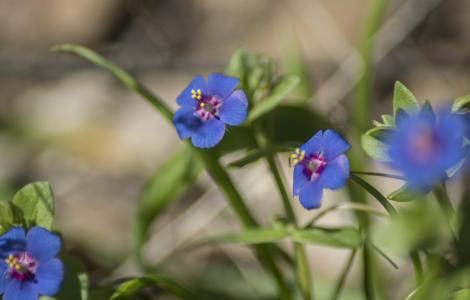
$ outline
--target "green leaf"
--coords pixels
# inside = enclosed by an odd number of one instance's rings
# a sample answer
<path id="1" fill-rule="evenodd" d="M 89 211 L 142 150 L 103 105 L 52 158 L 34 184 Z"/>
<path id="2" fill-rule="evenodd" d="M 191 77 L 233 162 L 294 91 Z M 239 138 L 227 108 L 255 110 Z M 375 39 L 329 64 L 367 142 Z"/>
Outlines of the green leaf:
<path id="1" fill-rule="evenodd" d="M 9 202 L 4 201 L 0 200 L 0 235 L 4 233 L 13 225 L 14 219 L 11 207 Z"/>
<path id="2" fill-rule="evenodd" d="M 366 181 L 360 177 L 354 174 L 350 175 L 351 180 L 358 184 L 377 200 L 385 209 L 391 216 L 396 215 L 396 211 L 395 209 L 383 195 L 374 187 Z"/>
<path id="3" fill-rule="evenodd" d="M 202 299 L 199 296 L 192 292 L 181 284 L 174 280 L 162 275 L 148 275 L 143 277 L 131 279 L 121 284 L 114 293 L 109 300 L 116 300 L 135 299 L 139 292 L 146 287 L 155 286 L 170 292 L 181 299 L 195 300 Z"/>
<path id="4" fill-rule="evenodd" d="M 171 202 L 175 200 L 192 185 L 202 172 L 203 168 L 201 163 L 197 156 L 191 148 L 186 145 L 178 151 L 166 162 L 161 166 L 147 184 L 140 198 L 135 225 L 135 238 L 136 254 L 139 255 L 142 247 L 147 238 L 149 228 L 152 223 L 158 218 L 161 213 Z"/>
<path id="5" fill-rule="evenodd" d="M 97 53 L 83 46 L 72 44 L 60 44 L 52 47 L 50 51 L 56 52 L 73 54 L 83 58 L 108 71 L 115 77 L 125 86 L 138 94 L 144 98 L 158 110 L 170 123 L 172 122 L 173 114 L 171 110 L 166 103 L 164 103 L 161 99 L 157 97 L 147 88 L 137 81 L 128 73 Z"/>
<path id="6" fill-rule="evenodd" d="M 18 191 L 14 196 L 11 202 L 16 222 L 23 224 L 28 228 L 30 228 L 37 225 L 45 228 L 49 230 L 52 230 L 54 222 L 54 213 L 55 213 L 53 192 L 48 182 L 36 182 L 27 185 Z"/>
<path id="7" fill-rule="evenodd" d="M 376 160 L 386 162 L 390 161 L 390 159 L 388 155 L 388 150 L 389 146 L 383 142 L 376 138 L 368 134 L 369 131 L 367 132 L 361 136 L 361 145 L 364 151 L 371 157 Z M 374 128 L 370 130 L 374 130 L 376 128 Z"/>
<path id="8" fill-rule="evenodd" d="M 466 113 L 470 112 L 470 95 L 466 95 L 464 96 L 458 97 L 454 102 L 452 108 L 452 112 Z"/>
<path id="9" fill-rule="evenodd" d="M 294 75 L 287 75 L 282 77 L 278 83 L 274 86 L 272 91 L 268 97 L 251 109 L 247 119 L 248 122 L 252 122 L 257 119 L 261 116 L 269 112 L 281 104 L 281 103 L 286 97 L 298 84 L 300 80 L 298 76 Z"/>
<path id="10" fill-rule="evenodd" d="M 249 245 L 273 243 L 288 237 L 299 243 L 315 244 L 343 248 L 356 248 L 360 247 L 362 240 L 358 230 L 351 228 L 327 228 L 313 227 L 305 229 L 295 229 L 279 227 L 281 228 L 269 229 L 250 229 L 240 233 L 230 234 L 224 234 L 213 237 L 194 243 L 191 247 L 197 247 L 211 244 L 230 243 Z"/>
<path id="11" fill-rule="evenodd" d="M 395 114 L 399 110 L 397 109 L 402 109 L 407 112 L 411 112 L 415 111 L 419 109 L 419 105 L 417 99 L 409 89 L 404 86 L 401 82 L 397 81 L 394 88 L 393 103 L 393 109 Z"/>
<path id="12" fill-rule="evenodd" d="M 452 300 L 469 300 L 470 298 L 470 289 L 463 289 L 461 290 L 456 292 Z"/>
<path id="13" fill-rule="evenodd" d="M 204 240 L 196 242 L 192 247 L 197 247 L 206 245 L 210 244 L 229 243 L 241 244 L 246 245 L 262 244 L 269 243 L 273 243 L 285 238 L 289 235 L 288 231 L 283 228 L 271 229 L 263 229 L 249 229 L 240 233 L 228 234 L 224 234 L 208 238 Z"/>
<path id="14" fill-rule="evenodd" d="M 292 231 L 292 239 L 297 242 L 305 244 L 314 244 L 334 247 L 343 248 L 351 248 L 355 249 L 361 247 L 362 243 L 362 239 L 360 234 L 358 230 L 354 228 L 324 228 L 314 227 L 316 228 L 311 228 Z"/>
<path id="15" fill-rule="evenodd" d="M 406 184 L 401 187 L 388 195 L 387 198 L 394 201 L 401 202 L 407 202 L 412 201 L 417 199 L 421 199 L 424 197 L 411 190 L 407 184 Z"/>
<path id="16" fill-rule="evenodd" d="M 49 299 L 62 300 L 88 300 L 88 289 L 89 283 L 88 276 L 86 272 L 85 268 L 82 263 L 73 257 L 66 256 L 61 259 L 64 264 L 65 272 L 64 271 L 65 277 L 60 290 L 58 294 L 52 298 L 46 297 L 48 298 L 42 297 L 41 300 Z"/>

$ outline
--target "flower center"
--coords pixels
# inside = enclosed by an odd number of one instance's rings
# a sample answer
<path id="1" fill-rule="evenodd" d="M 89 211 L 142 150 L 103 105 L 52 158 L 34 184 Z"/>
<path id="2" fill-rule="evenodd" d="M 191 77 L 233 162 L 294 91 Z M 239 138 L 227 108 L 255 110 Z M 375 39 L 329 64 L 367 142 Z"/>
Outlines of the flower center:
<path id="1" fill-rule="evenodd" d="M 312 181 L 319 177 L 325 168 L 327 163 L 323 155 L 324 154 L 320 152 L 312 155 L 306 155 L 305 151 L 298 148 L 292 153 L 290 157 L 290 161 L 294 166 L 298 164 L 302 164 L 304 174 L 308 179 Z"/>
<path id="2" fill-rule="evenodd" d="M 318 154 L 314 154 L 306 159 L 305 160 L 303 164 L 304 164 L 304 173 L 308 179 L 312 181 L 318 178 L 325 168 L 326 164 L 327 164 L 325 159 L 322 153 L 316 153 Z"/>
<path id="3" fill-rule="evenodd" d="M 30 280 L 34 279 L 37 267 L 37 263 L 35 259 L 27 253 L 22 253 L 14 255 L 10 254 L 5 260 L 9 268 L 9 273 L 11 277 L 17 280 L 22 281 Z"/>
<path id="4" fill-rule="evenodd" d="M 198 103 L 195 108 L 195 113 L 200 119 L 205 121 L 210 120 L 214 118 L 219 119 L 219 110 L 222 103 L 217 97 L 213 96 L 208 96 L 203 94 L 199 88 L 198 90 L 191 90 L 192 98 L 198 101 Z"/>
<path id="5" fill-rule="evenodd" d="M 432 161 L 436 157 L 439 150 L 439 143 L 433 132 L 431 128 L 422 126 L 424 127 L 419 129 L 419 134 L 414 135 L 410 142 L 410 152 L 414 160 L 418 163 L 422 164 L 426 164 Z"/>

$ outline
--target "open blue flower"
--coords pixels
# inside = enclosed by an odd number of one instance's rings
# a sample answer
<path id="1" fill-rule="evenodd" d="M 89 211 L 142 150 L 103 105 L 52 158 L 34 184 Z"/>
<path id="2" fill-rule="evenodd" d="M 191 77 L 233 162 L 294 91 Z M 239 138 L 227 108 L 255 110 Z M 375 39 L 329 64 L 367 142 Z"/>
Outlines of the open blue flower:
<path id="1" fill-rule="evenodd" d="M 299 199 L 304 208 L 311 209 L 320 207 L 324 188 L 335 190 L 344 186 L 349 176 L 349 160 L 343 153 L 350 149 L 350 144 L 343 139 L 339 134 L 332 130 L 327 130 L 318 132 L 291 155 L 291 162 L 295 165 L 293 181 L 293 192 L 294 196 L 299 196 Z"/>
<path id="2" fill-rule="evenodd" d="M 202 75 L 196 76 L 193 80 L 177 98 L 177 102 L 181 107 L 174 115 L 173 120 L 174 124 L 181 139 L 186 139 L 191 137 L 193 145 L 199 148 L 211 148 L 218 144 L 222 139 L 225 133 L 225 124 L 234 126 L 239 125 L 246 119 L 248 107 L 248 102 L 245 93 L 240 90 L 233 91 L 240 82 L 238 78 L 231 77 L 220 74 L 209 74 L 207 82 Z"/>
<path id="3" fill-rule="evenodd" d="M 40 295 L 49 296 L 53 296 L 58 292 L 64 276 L 64 268 L 62 262 L 56 257 L 61 247 L 61 243 L 60 238 L 42 227 L 35 227 L 31 228 L 26 236 L 23 227 L 14 227 L 0 237 L 0 254 L 2 259 L 0 262 L 0 294 L 3 294 L 3 300 L 35 300 L 39 299 Z"/>
<path id="4" fill-rule="evenodd" d="M 391 167 L 401 172 L 412 189 L 423 192 L 429 191 L 434 185 L 449 178 L 449 170 L 455 166 L 465 158 L 467 150 L 464 146 L 464 139 L 465 129 L 461 117 L 447 110 L 440 111 L 435 114 L 430 107 L 425 107 L 414 113 L 408 114 L 404 112 L 399 112 L 396 119 L 396 129 L 392 131 L 388 138 L 387 144 L 389 144 L 388 154 Z"/>

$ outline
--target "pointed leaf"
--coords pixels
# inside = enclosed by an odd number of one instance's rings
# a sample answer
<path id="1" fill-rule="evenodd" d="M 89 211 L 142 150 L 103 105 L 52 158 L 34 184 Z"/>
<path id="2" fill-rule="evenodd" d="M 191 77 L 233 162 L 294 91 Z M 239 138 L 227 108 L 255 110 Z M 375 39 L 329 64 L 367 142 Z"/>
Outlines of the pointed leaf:
<path id="1" fill-rule="evenodd" d="M 466 113 L 470 112 L 470 95 L 466 95 L 460 97 L 455 100 L 453 105 L 452 107 L 452 111 L 462 113 Z"/>
<path id="2" fill-rule="evenodd" d="M 423 197 L 417 193 L 411 190 L 407 184 L 406 184 L 401 187 L 388 195 L 387 198 L 394 201 L 401 202 L 407 202 L 412 201 L 418 199 L 422 199 Z"/>
<path id="3" fill-rule="evenodd" d="M 271 243 L 276 242 L 286 237 L 290 234 L 283 228 L 277 229 L 251 229 L 244 231 L 240 233 L 228 234 L 224 234 L 208 238 L 202 241 L 197 242 L 191 247 L 196 247 L 211 244 L 228 243 L 232 243 L 246 245 L 260 244 Z"/>
<path id="4" fill-rule="evenodd" d="M 54 215 L 55 213 L 53 193 L 50 185 L 46 182 L 36 182 L 27 185 L 21 189 L 16 193 L 11 201 L 16 222 L 23 224 L 28 228 L 35 226 L 40 226 L 50 230 L 52 230 L 54 222 Z"/>
<path id="5" fill-rule="evenodd" d="M 311 228 L 299 230 L 293 230 L 291 235 L 293 240 L 300 243 L 307 244 L 314 244 L 334 247 L 343 248 L 359 248 L 362 244 L 362 239 L 360 234 L 358 230 L 354 228 L 326 228 L 314 227 L 316 228 Z"/>
<path id="6" fill-rule="evenodd" d="M 390 159 L 388 155 L 388 150 L 389 146 L 383 142 L 376 138 L 371 136 L 366 133 L 361 136 L 361 145 L 364 151 L 371 157 L 376 160 L 386 162 L 390 161 Z"/>
<path id="7" fill-rule="evenodd" d="M 395 84 L 394 90 L 393 101 L 393 107 L 394 113 L 396 113 L 398 109 L 402 109 L 407 112 L 412 112 L 419 109 L 419 105 L 417 100 L 416 98 L 410 90 L 404 86 L 401 82 L 397 81 Z"/>

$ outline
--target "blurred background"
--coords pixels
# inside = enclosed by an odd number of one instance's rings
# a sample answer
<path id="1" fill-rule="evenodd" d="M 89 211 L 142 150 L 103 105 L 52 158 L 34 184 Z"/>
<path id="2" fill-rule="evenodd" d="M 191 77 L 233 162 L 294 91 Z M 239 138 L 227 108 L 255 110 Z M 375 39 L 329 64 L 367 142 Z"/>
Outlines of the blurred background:
<path id="1" fill-rule="evenodd" d="M 358 51 L 373 0 L 246 0 L 226 1 L 204 0 L 0 0 L 0 195 L 6 199 L 23 184 L 36 180 L 46 180 L 52 183 L 57 200 L 57 222 L 67 243 L 66 250 L 84 260 L 95 284 L 110 274 L 114 278 L 137 274 L 141 271 L 130 257 L 134 217 L 140 193 L 149 178 L 180 144 L 175 131 L 144 101 L 123 87 L 111 76 L 79 58 L 49 52 L 49 46 L 58 43 L 72 42 L 89 46 L 132 73 L 172 106 L 176 107 L 175 98 L 194 75 L 223 70 L 232 53 L 241 47 L 251 52 L 266 54 L 279 64 L 276 73 L 292 70 L 292 61 L 301 59 L 310 80 L 311 105 L 341 127 L 345 125 L 360 67 Z M 470 2 L 458 0 L 396 0 L 391 2 L 376 37 L 374 93 L 374 116 L 391 112 L 391 94 L 395 80 L 401 80 L 421 100 L 428 99 L 436 105 L 470 92 Z M 240 228 L 222 196 L 205 175 L 180 201 L 171 205 L 153 226 L 151 237 L 145 248 L 146 259 L 163 270 L 217 289 L 228 289 L 256 299 L 256 294 L 245 280 L 256 278 L 257 289 L 269 283 L 256 277 L 260 270 L 251 251 L 235 246 L 211 247 L 189 252 L 181 251 L 185 244 L 196 237 Z M 266 225 L 281 211 L 281 204 L 263 162 L 232 174 L 257 214 Z M 347 252 L 312 246 L 308 248 L 310 260 L 320 294 L 326 294 L 342 268 Z M 406 294 L 410 272 L 406 257 L 394 256 L 401 269 L 390 269 L 390 281 L 400 299 Z M 359 279 L 353 273 L 343 299 L 361 299 Z M 348 214 L 338 213 L 323 219 L 324 224 L 349 224 L 353 221 Z M 346 196 L 340 193 L 327 193 L 324 205 L 342 202 Z M 295 199 L 293 204 L 304 223 L 318 212 L 305 212 Z M 383 191 L 393 191 L 397 183 L 381 180 Z M 369 169 L 384 170 L 382 165 L 371 165 Z M 285 172 L 290 182 L 291 176 L 286 163 Z"/>

